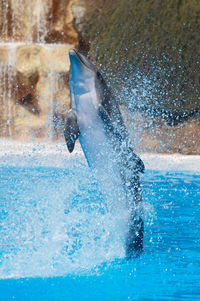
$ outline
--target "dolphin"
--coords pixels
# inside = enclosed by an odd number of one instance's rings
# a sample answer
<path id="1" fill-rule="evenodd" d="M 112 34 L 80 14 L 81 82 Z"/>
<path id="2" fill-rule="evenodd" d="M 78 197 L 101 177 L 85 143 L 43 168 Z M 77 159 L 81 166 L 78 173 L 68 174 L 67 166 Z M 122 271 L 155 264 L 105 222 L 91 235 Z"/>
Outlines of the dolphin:
<path id="1" fill-rule="evenodd" d="M 144 173 L 145 168 L 142 161 L 133 151 L 133 147 L 121 114 L 119 106 L 113 94 L 96 66 L 85 56 L 75 49 L 69 51 L 70 65 L 71 64 L 69 81 L 70 87 L 70 110 L 65 114 L 64 137 L 70 154 L 74 149 L 74 145 L 78 138 L 89 166 L 98 172 L 105 186 L 105 189 L 110 190 L 110 194 L 114 193 L 119 187 L 123 187 L 118 194 L 118 202 L 120 198 L 125 202 L 129 212 L 128 230 L 125 241 L 126 249 L 126 258 L 129 259 L 139 255 L 143 250 L 143 241 L 144 225 L 142 211 L 142 201 L 140 183 L 140 173 Z M 125 198 L 120 196 L 125 195 Z"/>

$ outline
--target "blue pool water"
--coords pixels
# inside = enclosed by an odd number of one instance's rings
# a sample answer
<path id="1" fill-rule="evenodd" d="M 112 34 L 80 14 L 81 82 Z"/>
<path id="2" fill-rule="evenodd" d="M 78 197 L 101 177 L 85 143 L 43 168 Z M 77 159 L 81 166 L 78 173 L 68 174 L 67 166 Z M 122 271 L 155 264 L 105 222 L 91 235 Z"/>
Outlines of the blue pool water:
<path id="1" fill-rule="evenodd" d="M 116 216 L 109 212 L 107 203 L 98 190 L 98 186 L 88 167 L 80 162 L 70 160 L 65 168 L 41 167 L 18 167 L 0 166 L 1 181 L 0 190 L 0 222 L 0 300 L 34 301 L 105 300 L 113 301 L 134 300 L 200 300 L 200 175 L 189 172 L 163 172 L 148 170 L 142 178 L 142 190 L 144 202 L 145 229 L 144 244 L 144 253 L 138 258 L 128 262 L 124 259 L 125 253 L 123 235 L 124 229 L 120 229 L 120 223 L 116 221 Z"/>

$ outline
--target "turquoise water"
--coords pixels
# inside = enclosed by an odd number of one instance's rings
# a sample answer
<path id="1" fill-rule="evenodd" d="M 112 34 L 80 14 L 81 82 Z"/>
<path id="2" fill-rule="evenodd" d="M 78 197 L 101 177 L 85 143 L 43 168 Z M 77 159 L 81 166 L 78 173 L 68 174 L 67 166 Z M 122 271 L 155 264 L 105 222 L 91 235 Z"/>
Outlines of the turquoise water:
<path id="1" fill-rule="evenodd" d="M 117 301 L 128 300 L 200 300 L 200 175 L 189 172 L 163 172 L 147 170 L 142 179 L 142 190 L 144 202 L 145 220 L 144 253 L 138 258 L 126 263 L 125 257 L 123 234 L 119 221 L 108 209 L 108 205 L 98 190 L 98 186 L 88 167 L 77 161 L 69 161 L 66 168 L 40 167 L 18 167 L 0 166 L 1 179 L 0 192 L 1 201 L 0 254 L 0 300 L 34 301 L 103 300 Z"/>

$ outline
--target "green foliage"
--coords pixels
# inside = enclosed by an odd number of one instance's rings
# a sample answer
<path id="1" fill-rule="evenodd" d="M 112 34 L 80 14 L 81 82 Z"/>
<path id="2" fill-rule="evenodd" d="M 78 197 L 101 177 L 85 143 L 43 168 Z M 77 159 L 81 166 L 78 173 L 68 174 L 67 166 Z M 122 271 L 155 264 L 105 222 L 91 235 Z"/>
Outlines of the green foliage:
<path id="1" fill-rule="evenodd" d="M 200 9 L 200 0 L 130 0 L 106 1 L 100 0 L 100 8 L 90 12 L 85 30 L 91 43 L 91 52 L 95 57 L 98 65 L 102 66 L 106 66 L 105 77 L 107 74 L 116 87 L 121 87 L 124 83 L 125 77 L 132 78 L 137 88 L 137 73 L 150 81 L 154 98 L 146 96 L 148 100 L 142 99 L 140 101 L 146 102 L 148 106 L 153 105 L 155 109 L 173 112 L 181 112 L 200 109 Z M 95 0 L 90 0 L 90 4 L 98 6 Z"/>

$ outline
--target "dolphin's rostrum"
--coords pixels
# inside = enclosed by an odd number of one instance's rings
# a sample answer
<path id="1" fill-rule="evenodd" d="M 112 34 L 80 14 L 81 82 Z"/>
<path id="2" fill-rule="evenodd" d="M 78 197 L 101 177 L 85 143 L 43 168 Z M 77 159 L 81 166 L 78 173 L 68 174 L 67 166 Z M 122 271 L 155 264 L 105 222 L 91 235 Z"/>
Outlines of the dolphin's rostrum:
<path id="1" fill-rule="evenodd" d="M 96 66 L 88 59 L 83 55 L 74 49 L 69 54 L 71 66 L 70 77 L 70 93 L 71 99 L 70 110 L 66 113 L 64 135 L 69 152 L 73 152 L 75 141 L 79 138 L 80 143 L 88 163 L 93 168 L 99 170 L 103 170 L 109 174 L 110 167 L 115 175 L 115 179 L 112 178 L 113 185 L 117 185 L 121 183 L 125 192 L 127 205 L 130 212 L 129 225 L 126 241 L 126 249 L 127 259 L 137 255 L 143 251 L 143 233 L 144 229 L 141 206 L 142 197 L 141 197 L 139 173 L 144 173 L 144 165 L 142 161 L 133 151 L 132 144 L 129 137 L 118 105 L 111 91 Z"/>

